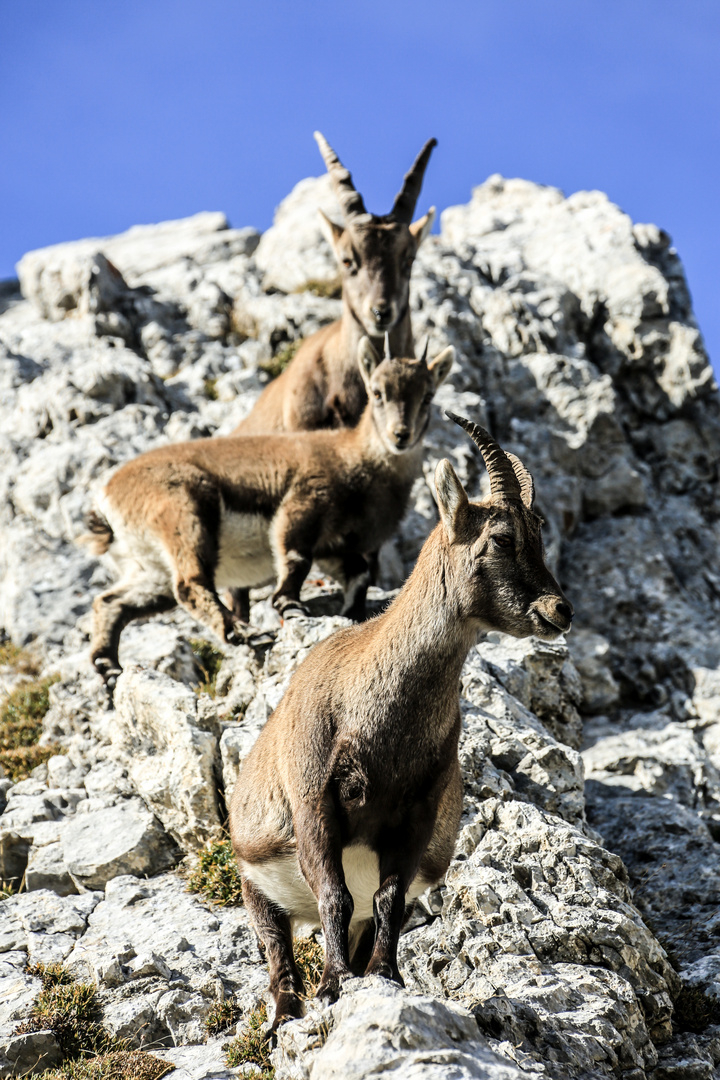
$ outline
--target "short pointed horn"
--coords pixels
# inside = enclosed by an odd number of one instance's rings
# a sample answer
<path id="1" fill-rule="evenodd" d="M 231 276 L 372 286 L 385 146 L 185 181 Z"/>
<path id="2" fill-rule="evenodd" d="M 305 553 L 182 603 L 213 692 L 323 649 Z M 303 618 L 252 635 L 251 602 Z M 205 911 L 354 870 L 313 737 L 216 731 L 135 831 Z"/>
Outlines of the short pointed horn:
<path id="1" fill-rule="evenodd" d="M 422 185 L 425 171 L 432 151 L 437 144 L 436 138 L 431 138 L 426 142 L 409 171 L 404 178 L 403 185 L 395 200 L 390 216 L 398 222 L 407 224 L 411 223 Z"/>
<path id="2" fill-rule="evenodd" d="M 384 339 L 384 359 L 388 360 L 392 359 L 389 339 L 389 332 L 386 331 Z"/>
<path id="3" fill-rule="evenodd" d="M 492 499 L 521 499 L 521 485 L 508 457 L 499 445 L 483 427 L 446 410 L 446 415 L 463 429 L 469 435 L 480 451 L 489 475 Z"/>
<path id="4" fill-rule="evenodd" d="M 507 457 L 510 461 L 516 476 L 520 485 L 521 497 L 523 503 L 528 509 L 532 509 L 535 497 L 535 490 L 533 478 L 527 469 L 517 456 L 510 452 L 505 452 Z"/>
<path id="5" fill-rule="evenodd" d="M 426 336 L 425 343 L 422 355 L 420 359 L 422 361 L 427 362 L 427 357 L 429 342 L 429 336 L 430 335 Z"/>
<path id="6" fill-rule="evenodd" d="M 321 133 L 317 130 L 314 135 L 330 176 L 335 194 L 341 207 L 346 223 L 356 217 L 367 213 L 362 196 L 354 187 L 350 172 L 343 166 L 335 152 Z"/>

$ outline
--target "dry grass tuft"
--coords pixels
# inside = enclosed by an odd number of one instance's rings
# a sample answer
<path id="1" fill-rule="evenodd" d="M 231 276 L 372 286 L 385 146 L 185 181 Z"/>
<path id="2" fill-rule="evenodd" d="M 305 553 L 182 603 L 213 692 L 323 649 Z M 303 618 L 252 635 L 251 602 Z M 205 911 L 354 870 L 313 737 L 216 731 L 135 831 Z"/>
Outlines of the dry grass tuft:
<path id="1" fill-rule="evenodd" d="M 8 640 L 0 644 L 0 667 L 8 667 L 17 673 L 29 675 L 38 675 L 39 665 L 37 660 L 31 653 Z"/>
<path id="2" fill-rule="evenodd" d="M 42 1080 L 158 1080 L 174 1070 L 174 1065 L 141 1051 L 117 1051 L 92 1058 L 67 1062 L 58 1069 L 42 1073 Z"/>
<path id="3" fill-rule="evenodd" d="M 715 997 L 705 994 L 700 987 L 683 984 L 681 989 L 674 1003 L 674 1011 L 673 1020 L 680 1030 L 700 1034 L 711 1025 L 720 1024 L 720 1001 Z"/>
<path id="4" fill-rule="evenodd" d="M 324 954 L 321 945 L 312 937 L 295 939 L 293 947 L 295 962 L 302 977 L 307 997 L 313 996 L 320 982 L 324 965 Z"/>
<path id="5" fill-rule="evenodd" d="M 208 1035 L 212 1036 L 226 1030 L 238 1021 L 241 1015 L 241 1010 L 234 999 L 228 998 L 212 1006 L 205 1020 L 205 1027 Z"/>
<path id="6" fill-rule="evenodd" d="M 0 764 L 10 779 L 16 782 L 27 777 L 33 768 L 61 751 L 56 745 L 38 746 L 37 742 L 42 733 L 42 721 L 49 708 L 49 687 L 59 679 L 55 676 L 24 683 L 15 688 L 7 698 L 0 710 Z"/>
<path id="7" fill-rule="evenodd" d="M 203 388 L 205 397 L 211 401 L 216 401 L 218 397 L 216 386 L 218 378 L 212 377 L 204 380 Z"/>
<path id="8" fill-rule="evenodd" d="M 327 281 L 312 279 L 307 282 L 300 291 L 309 292 L 316 296 L 325 298 L 340 299 L 342 295 L 342 284 L 340 278 L 338 277 L 332 280 Z"/>
<path id="9" fill-rule="evenodd" d="M 214 698 L 217 692 L 216 685 L 217 678 L 224 656 L 222 652 L 205 639 L 190 639 L 189 643 L 201 672 L 202 680 L 195 688 L 196 694 L 205 693 Z"/>
<path id="10" fill-rule="evenodd" d="M 275 1073 L 270 1061 L 270 1045 L 268 1035 L 263 1029 L 267 1022 L 267 1010 L 265 1004 L 261 1003 L 253 1012 L 249 1014 L 245 1030 L 229 1043 L 226 1049 L 226 1062 L 231 1067 L 236 1067 L 248 1063 L 256 1064 L 261 1070 L 262 1080 L 273 1080 Z"/>
<path id="11" fill-rule="evenodd" d="M 188 876 L 188 889 L 221 906 L 242 904 L 241 883 L 240 875 L 230 839 L 210 841 L 201 852 L 197 864 Z"/>
<path id="12" fill-rule="evenodd" d="M 28 968 L 29 973 L 41 979 L 42 988 L 33 1005 L 30 1017 L 15 1028 L 17 1033 L 45 1030 L 51 1030 L 55 1036 L 65 1057 L 75 1059 L 85 1055 L 98 1055 L 118 1050 L 117 1041 L 104 1030 L 99 1022 L 101 1014 L 95 987 L 90 984 L 76 982 L 71 973 L 60 964 L 49 965 L 37 964 Z"/>

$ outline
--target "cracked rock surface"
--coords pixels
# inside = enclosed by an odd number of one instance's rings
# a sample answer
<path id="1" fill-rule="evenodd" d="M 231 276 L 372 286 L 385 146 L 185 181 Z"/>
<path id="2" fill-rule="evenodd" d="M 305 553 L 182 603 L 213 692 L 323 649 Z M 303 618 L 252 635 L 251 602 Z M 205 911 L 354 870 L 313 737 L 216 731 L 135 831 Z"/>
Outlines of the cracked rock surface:
<path id="1" fill-rule="evenodd" d="M 399 952 L 406 991 L 377 979 L 351 980 L 338 1002 L 283 1027 L 273 1059 L 278 1080 L 359 1076 L 662 1080 L 677 1077 L 720 1078 L 720 628 L 719 510 L 720 403 L 677 253 L 661 228 L 633 223 L 599 191 L 574 194 L 496 175 L 442 215 L 442 231 L 422 244 L 413 272 L 411 303 L 415 340 L 430 336 L 430 353 L 454 344 L 458 361 L 439 393 L 428 433 L 424 469 L 398 537 L 381 553 L 381 584 L 370 596 L 378 611 L 402 582 L 437 516 L 430 482 L 438 459 L 448 456 L 472 495 L 485 493 L 487 480 L 472 446 L 442 416 L 446 407 L 486 424 L 534 473 L 549 561 L 578 612 L 566 645 L 488 635 L 471 653 L 462 675 L 464 811 L 457 851 L 445 883 L 422 896 L 409 917 Z M 28 253 L 18 266 L 19 284 L 0 290 L 0 627 L 7 638 L 31 650 L 43 676 L 55 676 L 41 737 L 54 755 L 22 782 L 0 777 L 0 878 L 23 889 L 0 902 L 0 1075 L 16 1075 L 33 1054 L 55 1060 L 58 1047 L 47 1033 L 14 1034 L 40 988 L 26 963 L 60 961 L 97 986 L 106 1029 L 175 1063 L 178 1080 L 230 1077 L 222 1046 L 237 1028 L 207 1040 L 205 1022 L 214 1004 L 233 997 L 243 1020 L 268 993 L 266 969 L 243 907 L 213 907 L 188 892 L 182 862 L 222 835 L 225 808 L 242 760 L 310 647 L 344 624 L 336 585 L 314 569 L 302 595 L 311 614 L 279 622 L 263 589 L 253 592 L 251 621 L 263 632 L 254 646 L 224 647 L 181 610 L 130 626 L 121 637 L 121 675 L 112 709 L 88 659 L 89 605 L 113 572 L 75 543 L 94 494 L 119 464 L 154 445 L 232 431 L 269 378 L 264 367 L 283 349 L 339 316 L 335 262 L 320 232 L 317 206 L 338 217 L 326 177 L 298 183 L 263 237 L 214 213 Z M 222 654 L 212 697 L 197 690 L 205 680 L 198 642 Z M 0 701 L 30 676 L 9 666 L 0 670 Z"/>

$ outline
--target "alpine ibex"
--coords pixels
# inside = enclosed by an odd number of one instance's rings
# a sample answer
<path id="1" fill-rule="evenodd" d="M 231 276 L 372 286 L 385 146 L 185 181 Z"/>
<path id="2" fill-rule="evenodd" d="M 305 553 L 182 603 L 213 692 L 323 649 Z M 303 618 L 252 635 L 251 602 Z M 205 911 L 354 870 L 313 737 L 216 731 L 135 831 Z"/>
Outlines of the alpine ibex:
<path id="1" fill-rule="evenodd" d="M 295 673 L 284 696 L 243 764 L 230 805 L 230 832 L 242 875 L 244 898 L 267 954 L 276 1009 L 274 1026 L 301 1013 L 302 982 L 293 959 L 292 934 L 301 926 L 323 926 L 326 962 L 317 995 L 333 1000 L 350 972 L 381 975 L 403 983 L 397 967 L 397 944 L 407 902 L 443 877 L 453 853 L 463 800 L 457 748 L 460 730 L 459 681 L 462 665 L 480 630 L 551 639 L 569 629 L 574 612 L 544 561 L 540 519 L 533 513 L 533 481 L 520 460 L 502 450 L 483 428 L 448 413 L 478 445 L 490 475 L 491 495 L 481 502 L 470 502 L 448 459 L 440 462 L 434 474 L 441 520 L 423 546 L 414 570 L 394 602 L 382 615 L 361 625 L 339 631 L 316 646 Z"/>
<path id="2" fill-rule="evenodd" d="M 389 333 L 392 356 L 415 357 L 409 310 L 410 273 L 418 247 L 431 228 L 435 212 L 434 208 L 412 224 L 412 218 L 435 139 L 427 141 L 409 172 L 389 214 L 380 216 L 368 213 L 350 175 L 322 135 L 314 133 L 326 165 L 344 218 L 344 227 L 321 215 L 338 263 L 342 282 L 343 309 L 342 318 L 312 335 L 302 345 L 286 370 L 265 388 L 249 416 L 234 430 L 238 434 L 256 434 L 279 431 L 312 430 L 327 427 L 352 427 L 358 422 L 366 402 L 366 388 L 357 370 L 356 359 L 360 337 L 369 336 L 377 351 L 381 351 L 384 334 Z"/>
<path id="3" fill-rule="evenodd" d="M 120 671 L 118 650 L 121 631 L 131 620 L 181 605 L 225 642 L 235 643 L 245 638 L 247 629 L 219 599 L 217 589 L 263 585 L 278 577 L 272 603 L 280 613 L 300 607 L 300 589 L 314 559 L 331 561 L 331 571 L 345 586 L 344 614 L 362 619 L 369 576 L 367 562 L 394 533 L 406 509 L 411 487 L 421 470 L 423 436 L 428 424 L 431 399 L 452 365 L 454 350 L 449 346 L 433 360 L 380 358 L 367 337 L 360 341 L 357 362 L 367 389 L 368 403 L 356 429 L 203 439 L 157 448 L 122 466 L 108 482 L 89 521 L 91 533 L 83 538 L 99 554 L 109 552 L 123 574 L 120 582 L 94 600 L 91 659 L 110 686 Z"/>

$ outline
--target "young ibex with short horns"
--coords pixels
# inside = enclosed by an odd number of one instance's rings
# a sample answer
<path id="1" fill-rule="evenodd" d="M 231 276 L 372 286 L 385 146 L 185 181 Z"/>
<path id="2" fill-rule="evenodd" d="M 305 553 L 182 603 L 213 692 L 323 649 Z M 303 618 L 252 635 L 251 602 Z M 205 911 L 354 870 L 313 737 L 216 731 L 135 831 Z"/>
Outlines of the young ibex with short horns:
<path id="1" fill-rule="evenodd" d="M 345 585 L 344 615 L 362 619 L 369 577 L 368 562 L 395 531 L 405 511 L 413 481 L 421 474 L 422 446 L 433 394 L 451 368 L 454 350 L 450 346 L 433 360 L 380 358 L 367 337 L 359 343 L 357 363 L 367 388 L 368 402 L 357 428 L 256 437 L 246 436 L 196 440 L 151 450 L 120 468 L 107 484 L 89 521 L 91 534 L 83 538 L 99 555 L 108 551 L 123 574 L 120 583 L 94 599 L 91 659 L 110 686 L 120 672 L 118 650 L 121 631 L 131 620 L 181 605 L 222 640 L 232 643 L 245 639 L 248 628 L 218 598 L 218 588 L 259 586 L 278 578 L 272 603 L 280 613 L 300 607 L 300 589 L 314 559 L 330 561 L 331 572 Z"/>
<path id="2" fill-rule="evenodd" d="M 397 944 L 407 902 L 443 877 L 452 856 L 462 807 L 462 788 L 457 750 L 460 730 L 459 682 L 462 665 L 480 630 L 551 639 L 570 628 L 573 610 L 544 562 L 540 519 L 533 513 L 533 481 L 520 461 L 500 448 L 484 429 L 449 413 L 470 435 L 483 455 L 491 481 L 491 497 L 471 503 L 448 460 L 438 463 L 435 478 L 441 520 L 424 545 L 413 572 L 392 605 L 376 619 L 336 633 L 315 647 L 294 675 L 288 689 L 244 763 L 231 802 L 230 829 L 243 880 L 243 895 L 267 954 L 276 1009 L 274 1025 L 301 1014 L 302 982 L 293 958 L 292 934 L 300 926 L 322 925 L 325 944 L 325 966 L 317 994 L 332 1000 L 349 974 L 379 974 L 402 983 L 397 964 Z"/>
<path id="3" fill-rule="evenodd" d="M 431 228 L 435 212 L 433 208 L 413 224 L 412 219 L 428 160 L 437 140 L 431 139 L 425 144 L 409 172 L 389 214 L 380 216 L 368 213 L 350 175 L 322 135 L 314 133 L 326 165 L 343 214 L 344 226 L 322 217 L 339 266 L 342 283 L 343 311 L 341 319 L 313 334 L 302 345 L 286 370 L 266 387 L 248 417 L 234 431 L 238 434 L 256 434 L 279 431 L 312 430 L 327 427 L 352 427 L 358 422 L 366 402 L 366 389 L 355 364 L 360 337 L 369 336 L 377 351 L 381 351 L 384 334 L 389 333 L 392 356 L 415 357 L 409 310 L 409 286 L 411 269 L 418 247 Z"/>

